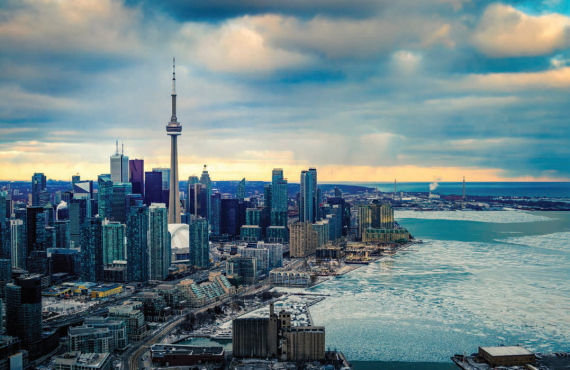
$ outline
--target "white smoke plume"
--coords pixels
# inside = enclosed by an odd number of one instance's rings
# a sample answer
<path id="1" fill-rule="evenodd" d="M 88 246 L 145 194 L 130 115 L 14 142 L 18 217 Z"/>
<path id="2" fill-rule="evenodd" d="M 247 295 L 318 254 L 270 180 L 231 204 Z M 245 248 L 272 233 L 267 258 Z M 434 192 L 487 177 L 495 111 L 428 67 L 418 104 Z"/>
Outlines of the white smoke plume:
<path id="1" fill-rule="evenodd" d="M 436 190 L 439 185 L 437 181 L 432 182 L 434 183 L 430 183 L 429 187 L 430 191 L 430 192 Z"/>

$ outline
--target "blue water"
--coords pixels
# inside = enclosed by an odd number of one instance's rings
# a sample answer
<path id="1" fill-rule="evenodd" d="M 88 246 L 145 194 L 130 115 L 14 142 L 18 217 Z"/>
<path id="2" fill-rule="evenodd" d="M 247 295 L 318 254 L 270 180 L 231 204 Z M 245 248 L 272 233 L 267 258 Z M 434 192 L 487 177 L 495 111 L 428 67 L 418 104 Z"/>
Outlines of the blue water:
<path id="1" fill-rule="evenodd" d="M 480 345 L 520 344 L 532 350 L 544 352 L 570 350 L 570 212 L 520 214 L 498 212 L 485 214 L 484 222 L 474 214 L 458 215 L 459 220 L 410 218 L 400 219 L 400 223 L 425 242 L 313 288 L 320 293 L 329 293 L 330 297 L 311 308 L 311 313 L 316 324 L 325 326 L 327 347 L 341 349 L 350 360 L 370 360 L 414 362 L 446 362 L 453 353 L 473 353 Z M 506 216 L 517 222 L 507 223 Z"/>
<path id="2" fill-rule="evenodd" d="M 570 198 L 570 182 L 466 182 L 466 194 L 470 195 L 485 196 L 515 196 L 538 197 L 563 198 Z M 433 192 L 441 195 L 462 194 L 462 182 L 440 182 L 437 187 Z M 429 182 L 406 182 L 397 184 L 397 191 L 410 192 L 429 192 Z M 394 183 L 350 183 L 357 185 L 369 186 L 378 189 L 383 192 L 394 192 Z"/>

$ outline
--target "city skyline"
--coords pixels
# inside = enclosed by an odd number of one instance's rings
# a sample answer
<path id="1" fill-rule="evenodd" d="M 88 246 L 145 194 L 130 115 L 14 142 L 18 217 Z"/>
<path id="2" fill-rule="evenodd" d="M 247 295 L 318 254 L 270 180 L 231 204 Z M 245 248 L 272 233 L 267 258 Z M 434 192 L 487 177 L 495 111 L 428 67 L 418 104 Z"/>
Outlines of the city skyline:
<path id="1" fill-rule="evenodd" d="M 199 6 L 173 1 L 162 2 L 105 0 L 97 2 L 7 1 L 1 6 L 0 37 L 4 53 L 0 78 L 0 180 L 29 180 L 34 172 L 42 171 L 50 179 L 66 180 L 76 173 L 91 180 L 108 171 L 108 161 L 117 139 L 125 143 L 125 155 L 146 160 L 146 168 L 169 167 L 168 138 L 157 134 L 163 127 L 168 95 L 170 57 L 177 56 L 180 76 L 178 110 L 193 134 L 180 137 L 178 148 L 180 179 L 197 174 L 206 163 L 214 180 L 270 180 L 272 168 L 283 168 L 286 178 L 295 179 L 304 168 L 316 167 L 321 182 L 366 181 L 460 181 L 464 175 L 468 181 L 570 181 L 567 116 L 570 81 L 569 50 L 570 9 L 564 1 L 505 1 L 501 2 L 429 1 L 422 5 L 363 0 L 349 6 L 338 2 L 316 4 L 247 2 L 239 5 L 218 1 Z"/>

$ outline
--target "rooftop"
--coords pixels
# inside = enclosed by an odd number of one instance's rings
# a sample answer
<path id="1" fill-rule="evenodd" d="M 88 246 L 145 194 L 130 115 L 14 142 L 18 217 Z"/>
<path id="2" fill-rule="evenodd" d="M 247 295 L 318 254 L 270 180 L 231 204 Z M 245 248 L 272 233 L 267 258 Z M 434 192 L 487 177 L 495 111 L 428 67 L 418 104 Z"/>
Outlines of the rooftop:
<path id="1" fill-rule="evenodd" d="M 487 353 L 491 356 L 495 357 L 504 356 L 517 356 L 532 355 L 533 353 L 522 347 L 518 346 L 498 346 L 494 347 L 480 347 L 481 350 Z"/>

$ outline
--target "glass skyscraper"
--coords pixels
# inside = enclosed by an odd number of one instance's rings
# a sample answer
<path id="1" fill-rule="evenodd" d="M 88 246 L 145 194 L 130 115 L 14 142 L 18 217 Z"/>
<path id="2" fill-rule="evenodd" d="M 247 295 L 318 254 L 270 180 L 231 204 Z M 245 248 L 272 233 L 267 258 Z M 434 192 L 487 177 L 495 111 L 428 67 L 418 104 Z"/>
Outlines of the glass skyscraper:
<path id="1" fill-rule="evenodd" d="M 119 153 L 118 147 L 118 143 L 117 141 L 116 153 L 110 157 L 111 180 L 115 183 L 125 183 L 129 181 L 129 161 L 128 156 L 125 156 L 123 152 Z"/>
<path id="2" fill-rule="evenodd" d="M 163 198 L 162 181 L 162 173 L 152 171 L 154 172 L 145 172 L 145 183 L 144 200 L 146 205 L 149 205 L 153 203 L 161 203 Z"/>
<path id="3" fill-rule="evenodd" d="M 110 174 L 103 174 L 98 176 L 98 215 L 103 218 L 109 218 L 111 211 L 111 196 L 113 188 L 113 182 Z"/>
<path id="4" fill-rule="evenodd" d="M 149 249 L 148 240 L 149 212 L 148 207 L 144 206 L 135 206 L 130 209 L 126 227 L 127 235 L 127 277 L 128 281 L 145 282 L 149 280 Z"/>
<path id="5" fill-rule="evenodd" d="M 103 265 L 111 265 L 115 260 L 125 260 L 125 225 L 118 222 L 112 222 L 104 219 L 102 228 L 103 258 Z"/>
<path id="6" fill-rule="evenodd" d="M 140 159 L 129 160 L 129 181 L 132 185 L 132 191 L 133 193 L 142 195 L 144 198 L 144 160 Z"/>
<path id="7" fill-rule="evenodd" d="M 207 268 L 209 265 L 209 250 L 208 227 L 208 221 L 204 218 L 198 218 L 192 217 L 189 226 L 189 253 L 190 265 L 202 268 Z"/>
<path id="8" fill-rule="evenodd" d="M 103 254 L 102 231 L 102 218 L 98 217 L 94 217 L 86 220 L 81 229 L 81 278 L 86 281 L 93 282 L 101 281 L 103 277 Z"/>
<path id="9" fill-rule="evenodd" d="M 283 169 L 273 169 L 272 173 L 271 196 L 271 226 L 287 226 L 287 184 L 287 180 L 283 178 Z"/>
<path id="10" fill-rule="evenodd" d="M 26 347 L 41 340 L 42 326 L 41 282 L 39 275 L 29 275 L 16 278 L 13 283 L 6 284 L 6 327 L 8 335 L 17 337 L 21 340 L 24 347 Z"/>
<path id="11" fill-rule="evenodd" d="M 40 194 L 46 190 L 46 176 L 42 173 L 35 173 L 32 177 L 32 206 L 40 206 Z"/>
<path id="12" fill-rule="evenodd" d="M 317 170 L 311 167 L 308 171 L 305 170 L 301 172 L 300 183 L 299 212 L 299 221 L 303 222 L 307 221 L 314 224 L 319 218 L 318 214 L 319 212 L 319 205 L 317 185 Z"/>
<path id="13" fill-rule="evenodd" d="M 112 190 L 110 205 L 111 205 L 111 210 L 110 215 L 107 216 L 110 220 L 119 222 L 124 224 L 126 221 L 129 206 L 128 197 L 132 192 L 132 184 L 127 182 L 125 183 L 113 183 Z"/>
<path id="14" fill-rule="evenodd" d="M 168 213 L 165 204 L 156 203 L 149 206 L 149 232 L 150 254 L 150 279 L 155 280 L 165 280 L 168 275 L 168 270 L 170 266 L 171 259 L 170 236 L 168 230 Z"/>

